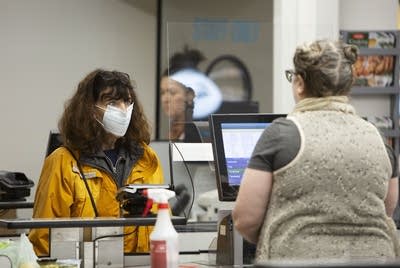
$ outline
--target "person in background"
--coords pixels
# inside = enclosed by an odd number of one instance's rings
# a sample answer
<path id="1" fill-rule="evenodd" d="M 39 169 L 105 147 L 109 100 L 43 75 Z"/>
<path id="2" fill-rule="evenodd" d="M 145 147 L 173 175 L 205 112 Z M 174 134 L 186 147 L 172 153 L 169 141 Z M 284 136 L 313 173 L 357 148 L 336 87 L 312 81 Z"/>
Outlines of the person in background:
<path id="1" fill-rule="evenodd" d="M 169 66 L 162 74 L 160 85 L 160 90 L 161 106 L 164 113 L 169 119 L 169 139 L 174 140 L 185 140 L 185 126 L 184 122 L 190 122 L 193 120 L 198 120 L 207 119 L 208 115 L 216 111 L 222 103 L 222 93 L 216 84 L 202 72 L 199 70 L 198 65 L 206 59 L 203 54 L 197 49 L 190 49 L 185 45 L 183 52 L 176 52 L 170 59 Z"/>
<path id="2" fill-rule="evenodd" d="M 167 115 L 169 122 L 169 127 L 168 140 L 185 140 L 185 129 L 188 123 L 192 122 L 194 103 L 193 101 L 195 96 L 194 90 L 170 78 L 164 74 L 162 78 L 160 83 L 161 95 L 161 104 L 163 112 Z"/>
<path id="3" fill-rule="evenodd" d="M 345 43 L 326 40 L 319 40 L 312 43 L 297 47 L 293 59 L 294 69 L 286 71 L 286 77 L 292 84 L 293 93 L 296 104 L 293 111 L 285 119 L 277 119 L 264 131 L 255 148 L 244 174 L 234 209 L 232 213 L 235 228 L 249 241 L 257 244 L 256 261 L 275 260 L 299 260 L 354 259 L 358 258 L 377 259 L 394 258 L 399 255 L 399 243 L 392 217 L 398 198 L 398 170 L 397 157 L 385 143 L 377 128 L 357 115 L 354 108 L 350 105 L 348 96 L 354 80 L 352 66 L 358 55 L 357 47 Z"/>
<path id="4" fill-rule="evenodd" d="M 36 191 L 33 212 L 33 218 L 86 217 L 120 216 L 120 205 L 116 198 L 117 190 L 121 187 L 128 184 L 163 184 L 163 174 L 158 156 L 148 145 L 150 141 L 150 130 L 144 112 L 128 74 L 117 71 L 112 71 L 97 69 L 90 73 L 80 82 L 74 95 L 66 104 L 65 109 L 59 123 L 59 130 L 63 140 L 63 146 L 58 148 L 45 159 Z M 125 252 L 149 252 L 149 235 L 152 229 L 146 226 L 134 227 L 125 227 L 125 233 L 130 235 L 125 236 Z M 28 235 L 38 256 L 47 256 L 49 252 L 49 234 L 48 229 L 32 229 Z"/>

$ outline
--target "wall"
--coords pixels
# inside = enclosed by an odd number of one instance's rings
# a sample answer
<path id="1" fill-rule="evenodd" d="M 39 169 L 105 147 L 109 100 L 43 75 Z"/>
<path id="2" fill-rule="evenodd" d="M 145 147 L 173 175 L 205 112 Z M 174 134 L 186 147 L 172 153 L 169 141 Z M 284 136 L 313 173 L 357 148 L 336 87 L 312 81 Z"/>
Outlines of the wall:
<path id="1" fill-rule="evenodd" d="M 397 25 L 397 16 L 398 0 L 339 0 L 340 6 L 339 21 L 341 29 L 352 30 L 375 30 L 396 29 Z"/>
<path id="2" fill-rule="evenodd" d="M 284 71 L 293 68 L 293 63 L 292 61 L 294 52 L 297 46 L 303 43 L 325 38 L 334 39 L 338 38 L 338 0 L 327 0 L 323 1 L 313 0 L 274 0 L 274 27 L 273 78 L 273 112 L 278 113 L 288 113 L 293 109 L 294 103 L 291 84 L 285 79 Z"/>
<path id="3" fill-rule="evenodd" d="M 71 0 L 67 1 L 61 0 L 22 1 L 0 0 L 0 31 L 1 35 L 0 50 L 0 76 L 1 80 L 0 99 L 0 121 L 2 126 L 0 144 L 0 169 L 25 172 L 28 177 L 37 182 L 44 157 L 49 129 L 57 129 L 57 121 L 62 112 L 64 101 L 72 95 L 79 81 L 91 70 L 100 67 L 125 71 L 137 82 L 138 94 L 149 118 L 154 122 L 155 104 L 156 20 L 156 0 L 137 0 L 133 1 L 119 0 Z"/>

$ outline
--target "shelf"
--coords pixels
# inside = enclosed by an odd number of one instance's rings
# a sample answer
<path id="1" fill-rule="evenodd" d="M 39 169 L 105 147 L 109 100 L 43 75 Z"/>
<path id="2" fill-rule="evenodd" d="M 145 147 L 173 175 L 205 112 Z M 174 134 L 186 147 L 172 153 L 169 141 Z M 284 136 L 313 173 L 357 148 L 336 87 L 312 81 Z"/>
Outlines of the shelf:
<path id="1" fill-rule="evenodd" d="M 371 96 L 376 98 L 383 96 L 390 99 L 389 113 L 385 113 L 392 119 L 393 128 L 378 128 L 382 136 L 384 136 L 387 144 L 392 146 L 394 154 L 399 156 L 400 152 L 400 131 L 399 127 L 400 115 L 399 111 L 400 89 L 399 78 L 400 70 L 400 30 L 374 30 L 370 31 L 366 30 L 361 31 L 347 30 L 341 30 L 340 35 L 342 40 L 347 43 L 359 44 L 359 56 L 363 56 L 363 58 L 358 58 L 354 68 L 355 72 L 361 79 L 368 79 L 370 74 L 372 76 L 383 74 L 392 74 L 392 86 L 386 87 L 377 87 L 353 86 L 350 92 L 350 96 Z M 400 206 L 397 204 L 393 217 L 396 223 L 398 229 L 400 229 Z M 393 43 L 395 47 L 382 48 L 372 47 L 378 45 L 383 46 L 386 42 Z M 376 71 L 376 60 L 379 60 L 380 72 Z M 386 39 L 388 32 L 393 38 Z M 373 55 L 378 57 L 371 58 Z M 368 65 L 373 62 L 372 66 Z M 382 63 L 384 66 L 382 71 Z"/>
<path id="2" fill-rule="evenodd" d="M 399 136 L 400 135 L 400 131 L 399 130 L 389 129 L 379 128 L 379 129 L 384 136 L 390 138 L 394 138 Z"/>
<path id="3" fill-rule="evenodd" d="M 394 48 L 359 48 L 359 54 L 362 55 L 391 55 L 395 56 L 398 55 L 398 49 Z"/>
<path id="4" fill-rule="evenodd" d="M 359 55 L 364 56 L 393 56 L 392 86 L 384 87 L 378 87 L 356 86 L 352 87 L 350 94 L 352 96 L 374 96 L 385 95 L 391 100 L 390 114 L 395 127 L 390 129 L 381 128 L 379 129 L 384 136 L 392 140 L 392 144 L 395 154 L 399 155 L 400 151 L 400 131 L 398 127 L 400 118 L 399 109 L 400 87 L 399 81 L 400 67 L 400 31 L 396 30 L 374 30 L 370 31 L 366 30 L 361 31 L 357 30 L 341 30 L 340 33 L 341 39 L 348 43 L 359 44 Z M 380 48 L 382 47 L 371 47 L 377 45 L 381 46 L 387 41 L 394 41 L 394 47 Z M 389 32 L 394 38 L 394 40 L 391 38 L 384 40 L 387 36 Z M 364 69 L 365 58 L 362 66 L 358 65 L 359 68 Z M 375 74 L 375 71 L 371 69 L 371 74 Z"/>
<path id="5" fill-rule="evenodd" d="M 395 95 L 400 93 L 399 89 L 396 87 L 390 86 L 392 87 L 369 87 L 357 86 L 353 86 L 351 90 L 351 95 L 374 95 L 391 94 Z"/>

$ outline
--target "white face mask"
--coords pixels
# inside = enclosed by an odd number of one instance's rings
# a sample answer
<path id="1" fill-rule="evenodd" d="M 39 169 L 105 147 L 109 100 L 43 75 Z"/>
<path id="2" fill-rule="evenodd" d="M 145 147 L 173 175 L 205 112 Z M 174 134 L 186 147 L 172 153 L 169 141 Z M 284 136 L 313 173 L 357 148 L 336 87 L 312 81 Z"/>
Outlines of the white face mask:
<path id="1" fill-rule="evenodd" d="M 130 121 L 133 107 L 133 103 L 126 109 L 128 110 L 124 111 L 120 109 L 110 105 L 107 105 L 106 109 L 102 108 L 103 107 L 95 106 L 105 111 L 103 117 L 103 122 L 101 122 L 97 120 L 103 126 L 106 131 L 111 133 L 116 136 L 120 137 L 124 136 L 129 126 Z"/>

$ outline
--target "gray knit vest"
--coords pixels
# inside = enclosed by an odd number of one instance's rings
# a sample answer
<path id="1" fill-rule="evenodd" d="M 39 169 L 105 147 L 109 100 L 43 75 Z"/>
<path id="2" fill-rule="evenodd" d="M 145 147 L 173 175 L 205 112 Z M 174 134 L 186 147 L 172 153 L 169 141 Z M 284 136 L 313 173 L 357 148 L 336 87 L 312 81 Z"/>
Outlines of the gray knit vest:
<path id="1" fill-rule="evenodd" d="M 301 137 L 301 146 L 298 154 L 293 161 L 273 174 L 273 186 L 266 216 L 261 231 L 256 256 L 257 261 L 273 259 L 295 260 L 361 258 L 390 258 L 398 255 L 398 241 L 393 221 L 386 216 L 384 201 L 392 168 L 382 138 L 376 128 L 352 112 L 353 108 L 347 103 L 334 104 L 330 103 L 327 107 L 307 109 L 292 113 L 289 117 L 297 126 Z"/>

